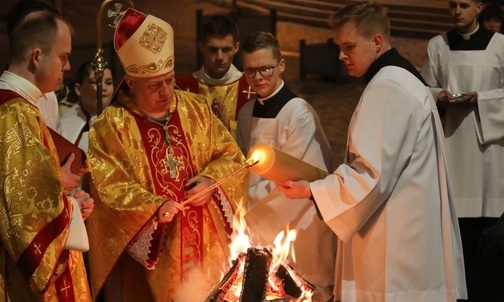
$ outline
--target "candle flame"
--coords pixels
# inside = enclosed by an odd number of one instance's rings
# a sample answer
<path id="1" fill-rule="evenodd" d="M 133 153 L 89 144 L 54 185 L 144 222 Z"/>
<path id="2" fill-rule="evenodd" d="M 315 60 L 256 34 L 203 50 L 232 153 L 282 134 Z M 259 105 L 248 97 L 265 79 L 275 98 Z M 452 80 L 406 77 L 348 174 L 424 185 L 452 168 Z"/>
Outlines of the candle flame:
<path id="1" fill-rule="evenodd" d="M 264 153 L 258 150 L 257 150 L 252 153 L 252 155 L 246 160 L 246 164 L 250 167 L 259 163 L 264 159 Z"/>

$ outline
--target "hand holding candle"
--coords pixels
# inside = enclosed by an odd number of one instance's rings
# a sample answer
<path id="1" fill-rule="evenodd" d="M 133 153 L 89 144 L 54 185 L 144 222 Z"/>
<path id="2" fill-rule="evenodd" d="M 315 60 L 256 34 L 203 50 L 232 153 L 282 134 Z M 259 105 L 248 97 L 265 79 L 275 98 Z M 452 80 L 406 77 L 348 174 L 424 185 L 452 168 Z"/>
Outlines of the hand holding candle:
<path id="1" fill-rule="evenodd" d="M 254 162 L 255 164 L 250 167 L 250 171 L 256 174 L 276 183 L 283 184 L 286 180 L 291 180 L 295 181 L 300 180 L 313 181 L 324 178 L 328 175 L 328 173 L 316 167 L 264 143 L 260 143 L 255 145 L 249 150 L 247 162 Z"/>

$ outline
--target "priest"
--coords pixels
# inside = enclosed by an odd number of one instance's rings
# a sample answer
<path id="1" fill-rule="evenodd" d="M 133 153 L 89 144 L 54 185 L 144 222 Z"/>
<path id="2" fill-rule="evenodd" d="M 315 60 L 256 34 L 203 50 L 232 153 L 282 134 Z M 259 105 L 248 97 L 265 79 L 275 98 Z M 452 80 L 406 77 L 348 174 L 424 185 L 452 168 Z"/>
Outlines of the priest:
<path id="1" fill-rule="evenodd" d="M 36 11 L 28 14 L 13 30 L 9 40 L 9 67 L 0 76 L 0 171 L 0 264 L 0 301 L 90 301 L 90 293 L 82 253 L 73 246 L 67 245 L 72 229 L 72 217 L 85 216 L 80 211 L 78 204 L 73 204 L 64 192 L 64 188 L 60 161 L 54 140 L 39 110 L 36 106 L 43 94 L 54 90 L 61 81 L 64 72 L 70 69 L 68 58 L 71 52 L 71 26 L 60 16 L 50 11 Z M 80 203 L 92 201 L 87 193 L 82 192 L 74 195 Z"/>
<path id="2" fill-rule="evenodd" d="M 214 15 L 205 19 L 200 30 L 200 40 L 198 41 L 199 49 L 203 55 L 203 64 L 201 68 L 190 75 L 186 75 L 176 78 L 176 85 L 179 89 L 201 94 L 207 97 L 213 111 L 234 136 L 236 135 L 236 129 L 238 112 L 245 103 L 253 98 L 254 94 L 243 75 L 233 64 L 233 60 L 239 49 L 239 31 L 235 22 L 227 16 L 223 15 Z"/>
<path id="3" fill-rule="evenodd" d="M 218 185 L 213 184 L 244 165 L 245 159 L 232 137 L 223 125 L 213 114 L 204 97 L 175 89 L 173 29 L 168 23 L 152 15 L 146 15 L 133 9 L 128 9 L 116 27 L 114 44 L 126 75 L 111 103 L 93 124 L 89 134 L 89 152 L 94 195 L 96 199 L 96 217 L 87 221 L 90 240 L 90 270 L 93 294 L 95 298 L 103 287 L 106 300 L 135 301 L 173 301 L 182 282 L 198 272 L 205 281 L 217 283 L 229 260 L 229 237 L 232 231 L 232 218 L 237 208 L 247 204 L 243 185 L 247 177 L 246 172 Z"/>

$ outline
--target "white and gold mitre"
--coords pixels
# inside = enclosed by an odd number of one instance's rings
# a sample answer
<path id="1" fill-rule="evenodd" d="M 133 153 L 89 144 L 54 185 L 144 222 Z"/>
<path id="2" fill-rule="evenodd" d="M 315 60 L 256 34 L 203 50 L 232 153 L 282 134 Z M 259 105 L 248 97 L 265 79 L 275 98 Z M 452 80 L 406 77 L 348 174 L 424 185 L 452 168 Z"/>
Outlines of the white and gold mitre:
<path id="1" fill-rule="evenodd" d="M 116 28 L 114 38 L 114 46 L 125 71 L 127 75 L 134 77 L 152 77 L 166 74 L 174 69 L 174 36 L 173 29 L 170 24 L 158 18 L 151 15 L 146 15 L 134 9 L 128 8 L 121 19 Z"/>

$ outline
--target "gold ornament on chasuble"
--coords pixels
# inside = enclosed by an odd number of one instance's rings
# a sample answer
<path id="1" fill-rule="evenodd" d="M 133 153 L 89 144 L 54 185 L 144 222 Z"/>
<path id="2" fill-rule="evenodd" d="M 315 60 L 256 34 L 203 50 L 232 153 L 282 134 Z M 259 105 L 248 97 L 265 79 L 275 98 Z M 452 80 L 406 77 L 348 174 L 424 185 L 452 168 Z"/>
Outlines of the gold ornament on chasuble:
<path id="1" fill-rule="evenodd" d="M 238 99 L 239 81 L 235 81 L 234 83 L 228 85 L 220 86 L 210 86 L 203 83 L 199 83 L 199 93 L 207 97 L 208 102 L 211 107 L 214 98 L 219 98 L 221 101 L 225 110 L 226 115 L 230 121 L 236 121 L 236 108 Z"/>
<path id="2" fill-rule="evenodd" d="M 184 190 L 184 181 L 194 176 L 195 172 L 190 161 L 189 152 L 183 136 L 184 134 L 177 124 L 168 124 L 163 126 L 163 131 L 156 127 L 150 128 L 147 133 L 146 143 L 150 145 L 145 148 L 150 151 L 149 158 L 155 167 L 154 177 L 162 192 L 158 193 L 175 198 L 176 195 L 173 190 L 180 192 Z M 169 143 L 167 143 L 167 136 L 169 136 Z"/>
<path id="3" fill-rule="evenodd" d="M 180 188 L 183 195 L 183 181 L 191 176 L 200 175 L 219 180 L 244 164 L 245 160 L 240 150 L 229 133 L 211 112 L 205 98 L 191 93 L 176 91 L 169 124 L 162 120 L 160 126 L 149 122 L 128 93 L 123 93 L 119 88 L 117 102 L 113 102 L 95 122 L 90 133 L 90 140 L 95 142 L 90 149 L 93 181 L 100 196 L 95 202 L 96 210 L 87 222 L 90 239 L 91 279 L 96 289 L 101 287 L 116 261 L 122 261 L 127 244 L 136 236 L 166 198 L 155 193 L 161 186 L 169 192 Z M 218 281 L 221 269 L 229 257 L 229 228 L 233 214 L 241 201 L 246 205 L 247 182 L 245 173 L 221 185 L 219 199 L 214 196 L 213 200 L 200 208 L 201 214 L 197 213 L 195 208 L 188 209 L 185 216 L 178 214 L 166 230 L 167 237 L 155 270 L 149 271 L 149 288 L 163 288 L 158 300 L 173 300 L 178 287 L 188 272 L 197 267 L 202 267 L 207 274 L 218 274 L 209 279 Z M 166 144 L 163 125 L 167 128 L 174 159 L 181 163 L 177 166 L 179 183 L 169 177 L 169 169 L 163 165 L 168 148 L 162 148 Z M 142 272 L 134 271 L 131 275 L 131 286 L 124 288 L 128 295 L 142 295 L 142 291 L 133 291 Z M 165 186 L 166 181 L 181 187 Z"/>

